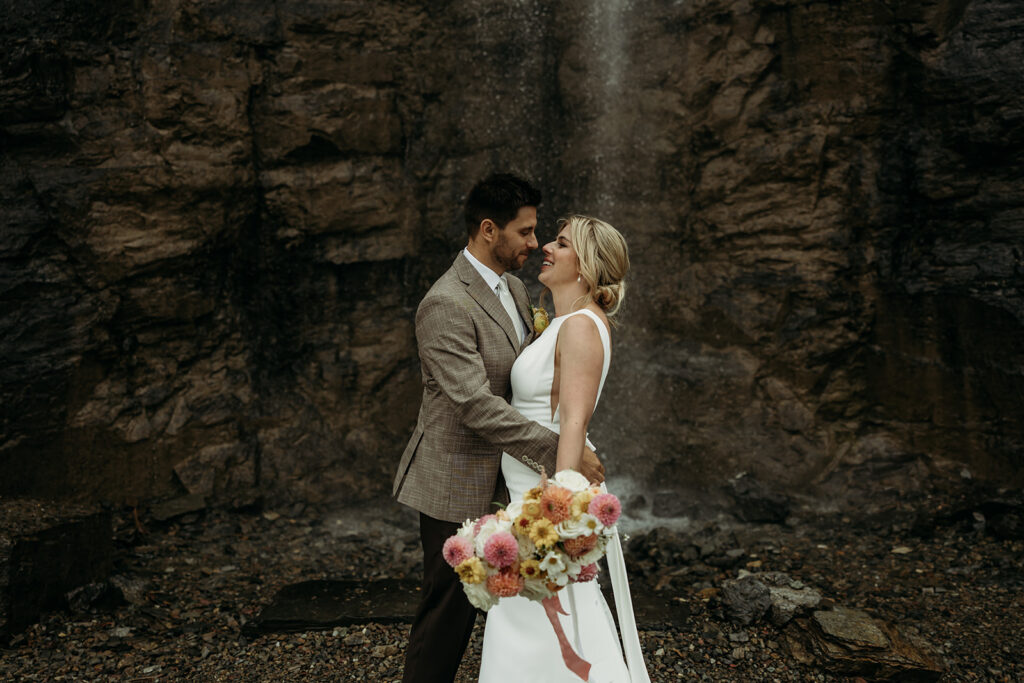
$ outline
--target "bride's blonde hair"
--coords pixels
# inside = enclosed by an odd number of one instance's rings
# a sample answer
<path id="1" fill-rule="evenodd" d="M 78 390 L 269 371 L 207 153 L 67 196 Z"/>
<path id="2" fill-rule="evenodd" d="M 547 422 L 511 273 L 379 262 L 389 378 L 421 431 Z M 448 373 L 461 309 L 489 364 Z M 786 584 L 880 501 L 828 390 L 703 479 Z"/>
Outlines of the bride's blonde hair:
<path id="1" fill-rule="evenodd" d="M 616 314 L 625 296 L 626 288 L 625 278 L 629 268 L 628 248 L 622 235 L 611 225 L 598 219 L 577 214 L 558 220 L 559 230 L 568 224 L 571 242 L 577 256 L 581 281 L 586 284 L 590 298 L 601 307 L 610 319 Z"/>

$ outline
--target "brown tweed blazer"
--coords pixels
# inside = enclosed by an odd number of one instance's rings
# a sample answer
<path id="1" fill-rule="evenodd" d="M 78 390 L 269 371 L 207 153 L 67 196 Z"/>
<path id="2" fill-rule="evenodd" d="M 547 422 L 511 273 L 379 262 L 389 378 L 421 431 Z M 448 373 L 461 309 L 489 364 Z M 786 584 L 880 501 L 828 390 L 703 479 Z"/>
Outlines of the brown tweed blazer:
<path id="1" fill-rule="evenodd" d="M 459 522 L 488 513 L 493 502 L 508 500 L 500 470 L 501 452 L 544 466 L 549 474 L 555 471 L 558 434 L 525 418 L 507 403 L 511 398 L 510 370 L 521 349 L 513 325 L 500 300 L 461 252 L 450 269 L 435 282 L 416 310 L 416 334 L 422 370 L 423 393 L 417 424 L 400 461 L 392 490 L 398 501 L 439 520 Z M 518 278 L 508 276 L 509 286 L 528 332 L 526 343 L 534 337 L 526 288 Z"/>

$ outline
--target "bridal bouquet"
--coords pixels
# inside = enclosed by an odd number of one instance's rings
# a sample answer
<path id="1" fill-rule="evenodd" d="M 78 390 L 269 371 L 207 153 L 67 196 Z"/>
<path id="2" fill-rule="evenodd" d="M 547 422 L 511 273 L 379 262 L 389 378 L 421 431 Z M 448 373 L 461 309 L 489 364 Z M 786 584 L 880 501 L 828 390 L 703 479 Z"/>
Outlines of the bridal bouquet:
<path id="1" fill-rule="evenodd" d="M 542 476 L 541 484 L 524 494 L 523 500 L 513 502 L 504 509 L 474 521 L 466 521 L 457 533 L 446 541 L 443 548 L 444 559 L 458 574 L 469 601 L 485 612 L 496 604 L 499 598 L 519 595 L 539 602 L 551 597 L 571 582 L 587 582 L 597 577 L 597 560 L 603 557 L 621 511 L 621 505 L 615 496 L 590 485 L 584 476 L 572 470 L 564 470 L 549 480 Z"/>

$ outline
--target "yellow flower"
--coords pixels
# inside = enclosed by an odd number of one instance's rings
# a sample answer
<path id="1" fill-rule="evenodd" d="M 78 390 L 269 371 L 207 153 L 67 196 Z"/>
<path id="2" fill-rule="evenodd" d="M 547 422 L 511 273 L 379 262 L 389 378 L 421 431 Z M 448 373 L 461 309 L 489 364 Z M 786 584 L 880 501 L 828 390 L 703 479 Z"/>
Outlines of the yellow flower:
<path id="1" fill-rule="evenodd" d="M 527 491 L 524 495 L 524 509 L 529 502 L 534 502 L 539 501 L 543 493 L 543 487 L 537 486 Z M 539 508 L 536 514 L 539 515 Z"/>
<path id="2" fill-rule="evenodd" d="M 571 507 L 571 513 L 574 518 L 579 518 L 583 513 L 587 512 L 589 504 L 594 496 L 589 490 L 586 490 L 575 494 Z"/>
<path id="3" fill-rule="evenodd" d="M 537 335 L 540 335 L 548 326 L 550 321 L 547 311 L 542 307 L 532 307 L 533 324 Z"/>
<path id="4" fill-rule="evenodd" d="M 534 579 L 539 578 L 542 573 L 539 561 L 535 559 L 529 559 L 522 562 L 519 569 L 520 574 L 525 578 Z"/>
<path id="5" fill-rule="evenodd" d="M 554 525 L 550 521 L 545 518 L 540 518 L 533 522 L 529 531 L 530 538 L 538 548 L 545 548 L 553 545 L 558 541 L 559 537 Z"/>
<path id="6" fill-rule="evenodd" d="M 539 500 L 524 503 L 521 510 L 522 516 L 523 516 L 532 520 L 541 516 L 542 511 Z"/>
<path id="7" fill-rule="evenodd" d="M 470 584 L 480 583 L 486 579 L 486 571 L 480 558 L 474 556 L 467 559 L 455 567 L 455 569 L 461 581 Z"/>

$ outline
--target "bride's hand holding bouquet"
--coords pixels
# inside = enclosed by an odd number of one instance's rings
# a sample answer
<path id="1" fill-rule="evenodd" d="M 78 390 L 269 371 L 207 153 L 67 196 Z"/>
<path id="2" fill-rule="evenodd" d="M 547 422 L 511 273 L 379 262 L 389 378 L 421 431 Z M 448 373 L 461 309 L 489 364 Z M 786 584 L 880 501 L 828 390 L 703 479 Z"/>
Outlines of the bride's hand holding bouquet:
<path id="1" fill-rule="evenodd" d="M 586 477 L 572 470 L 562 470 L 551 480 L 542 475 L 540 484 L 497 513 L 464 523 L 457 533 L 446 541 L 443 549 L 444 559 L 458 574 L 469 601 L 483 611 L 490 610 L 500 598 L 519 595 L 538 602 L 551 597 L 571 582 L 593 581 L 598 573 L 596 562 L 603 557 L 621 512 L 621 506 L 617 497 L 590 484 Z"/>

